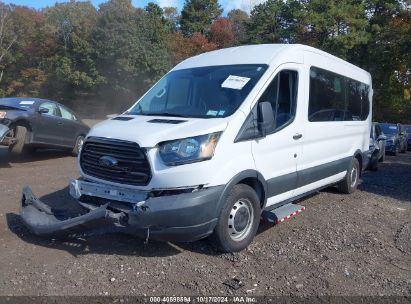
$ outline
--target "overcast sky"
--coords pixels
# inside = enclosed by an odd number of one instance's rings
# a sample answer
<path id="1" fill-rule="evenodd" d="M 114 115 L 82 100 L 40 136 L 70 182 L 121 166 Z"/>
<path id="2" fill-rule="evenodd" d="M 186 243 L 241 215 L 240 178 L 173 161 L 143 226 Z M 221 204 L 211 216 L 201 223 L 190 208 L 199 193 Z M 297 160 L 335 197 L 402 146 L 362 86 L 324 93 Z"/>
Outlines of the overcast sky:
<path id="1" fill-rule="evenodd" d="M 251 7 L 257 3 L 264 1 L 262 0 L 218 0 L 224 9 L 225 13 L 229 12 L 232 9 L 239 8 L 244 10 L 249 11 Z M 18 5 L 23 5 L 38 9 L 53 5 L 57 2 L 67 2 L 63 0 L 5 0 L 4 2 L 8 4 L 12 3 Z M 170 6 L 174 6 L 181 10 L 181 9 L 185 0 L 132 0 L 133 4 L 137 7 L 143 7 L 149 2 L 154 2 L 158 4 L 163 7 Z M 91 0 L 92 3 L 97 7 L 100 3 L 107 2 L 106 0 Z"/>

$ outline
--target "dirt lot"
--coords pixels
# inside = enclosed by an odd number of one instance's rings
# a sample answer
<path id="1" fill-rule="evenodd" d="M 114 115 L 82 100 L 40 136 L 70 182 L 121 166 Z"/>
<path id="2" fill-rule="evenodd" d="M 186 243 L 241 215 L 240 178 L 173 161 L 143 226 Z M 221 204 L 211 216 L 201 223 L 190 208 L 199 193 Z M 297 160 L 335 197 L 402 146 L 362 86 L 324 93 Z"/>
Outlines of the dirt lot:
<path id="1" fill-rule="evenodd" d="M 45 151 L 30 159 L 10 161 L 4 149 L 0 149 L 0 295 L 234 295 L 406 295 L 411 296 L 411 153 L 388 158 L 377 173 L 366 172 L 359 190 L 351 195 L 343 195 L 332 189 L 325 190 L 300 202 L 307 210 L 278 226 L 262 223 L 260 231 L 251 247 L 246 251 L 235 254 L 218 254 L 206 240 L 188 244 L 175 244 L 150 241 L 147 245 L 142 240 L 129 236 L 116 234 L 61 240 L 48 240 L 30 235 L 20 222 L 18 214 L 21 190 L 24 185 L 30 185 L 35 193 L 49 204 L 71 207 L 75 205 L 69 197 L 67 187 L 68 179 L 77 176 L 76 160 L 63 152 Z M 236 291 L 222 283 L 231 278 L 239 278 L 244 285 Z"/>

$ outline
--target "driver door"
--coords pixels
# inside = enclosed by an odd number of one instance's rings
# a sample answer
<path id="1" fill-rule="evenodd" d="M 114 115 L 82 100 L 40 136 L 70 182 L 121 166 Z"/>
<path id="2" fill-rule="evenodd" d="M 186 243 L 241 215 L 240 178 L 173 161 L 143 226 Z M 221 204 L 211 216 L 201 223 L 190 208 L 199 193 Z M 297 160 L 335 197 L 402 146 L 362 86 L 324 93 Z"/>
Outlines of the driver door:
<path id="1" fill-rule="evenodd" d="M 51 102 L 44 102 L 40 104 L 37 115 L 37 120 L 36 129 L 33 135 L 35 142 L 45 144 L 57 145 L 61 145 L 61 136 L 63 131 L 62 129 L 63 125 L 61 117 L 60 111 L 55 103 Z M 39 113 L 43 109 L 49 110 L 47 113 Z"/>
<path id="2" fill-rule="evenodd" d="M 302 91 L 299 87 L 300 82 L 299 79 L 301 64 L 289 64 L 281 65 L 281 69 L 274 75 L 269 84 L 257 102 L 270 102 L 273 109 L 273 113 L 275 118 L 275 129 L 271 134 L 267 134 L 266 137 L 253 141 L 252 146 L 252 150 L 257 170 L 262 174 L 267 182 L 268 194 L 267 207 L 274 205 L 292 197 L 297 186 L 297 162 L 302 153 L 302 139 L 301 141 L 302 126 L 299 122 L 300 115 L 298 115 L 299 108 L 297 105 Z"/>

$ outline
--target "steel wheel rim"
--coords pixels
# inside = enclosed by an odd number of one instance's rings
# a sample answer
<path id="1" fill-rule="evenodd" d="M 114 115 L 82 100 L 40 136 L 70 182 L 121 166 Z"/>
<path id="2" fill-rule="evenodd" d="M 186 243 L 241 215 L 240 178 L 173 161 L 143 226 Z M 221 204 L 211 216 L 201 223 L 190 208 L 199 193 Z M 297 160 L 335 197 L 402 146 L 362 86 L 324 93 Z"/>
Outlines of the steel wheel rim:
<path id="1" fill-rule="evenodd" d="M 358 177 L 358 171 L 356 167 L 355 166 L 352 168 L 351 175 L 351 187 L 354 187 L 356 185 Z"/>
<path id="2" fill-rule="evenodd" d="M 227 225 L 228 233 L 231 239 L 238 242 L 244 240 L 249 234 L 251 230 L 254 216 L 254 209 L 250 200 L 246 199 L 239 199 L 233 206 L 230 212 Z"/>

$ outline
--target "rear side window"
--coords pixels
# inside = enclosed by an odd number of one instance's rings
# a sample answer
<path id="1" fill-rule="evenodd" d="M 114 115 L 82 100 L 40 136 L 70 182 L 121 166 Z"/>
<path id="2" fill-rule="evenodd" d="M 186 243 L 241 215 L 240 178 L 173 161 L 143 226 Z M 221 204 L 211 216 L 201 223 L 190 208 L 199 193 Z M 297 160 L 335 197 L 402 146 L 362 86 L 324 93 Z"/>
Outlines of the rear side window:
<path id="1" fill-rule="evenodd" d="M 369 114 L 369 100 L 368 96 L 369 90 L 369 86 L 344 76 L 319 68 L 311 67 L 310 72 L 309 116 L 308 114 L 309 121 L 315 122 L 322 121 L 344 121 L 365 120 Z"/>
<path id="2" fill-rule="evenodd" d="M 69 111 L 63 107 L 61 106 L 59 106 L 62 118 L 70 120 L 75 120 L 75 116 Z"/>
<path id="3" fill-rule="evenodd" d="M 276 131 L 284 127 L 293 121 L 295 116 L 296 110 L 296 101 L 298 90 L 298 73 L 295 71 L 287 70 L 283 70 L 277 74 L 273 80 L 264 92 L 262 96 L 260 97 L 259 102 L 263 102 L 267 101 L 271 103 L 273 110 L 274 117 L 276 122 Z"/>

